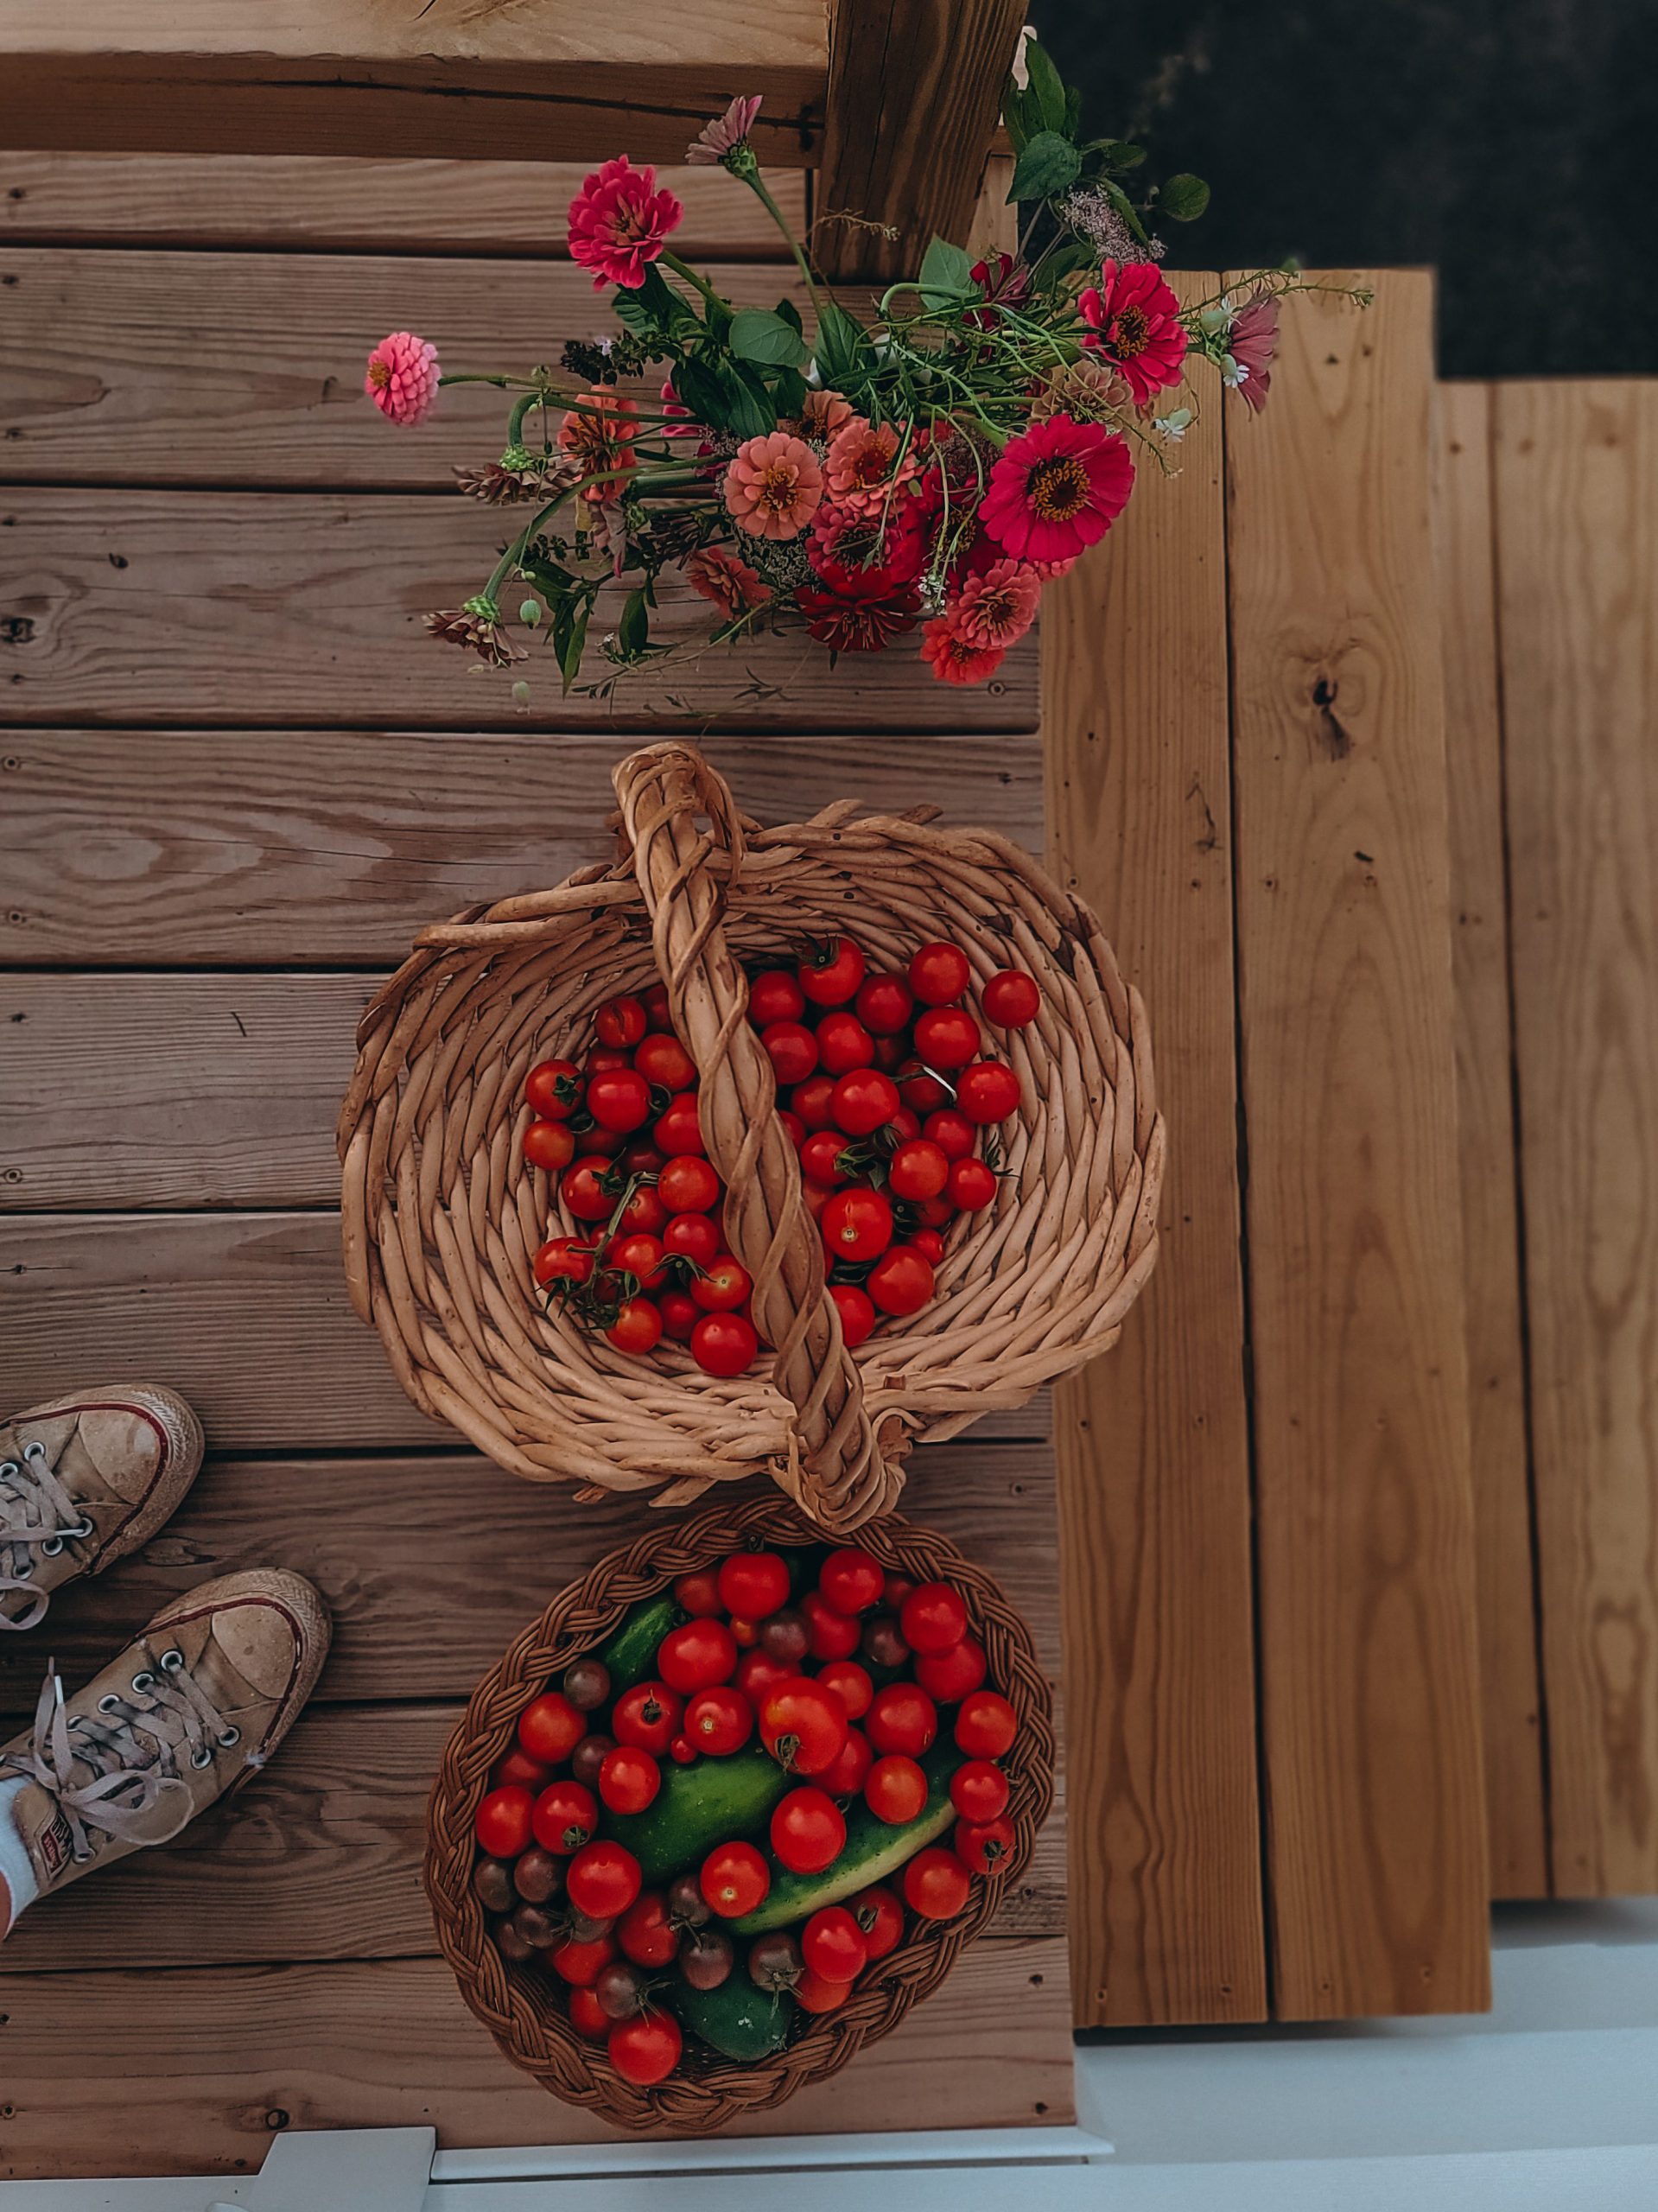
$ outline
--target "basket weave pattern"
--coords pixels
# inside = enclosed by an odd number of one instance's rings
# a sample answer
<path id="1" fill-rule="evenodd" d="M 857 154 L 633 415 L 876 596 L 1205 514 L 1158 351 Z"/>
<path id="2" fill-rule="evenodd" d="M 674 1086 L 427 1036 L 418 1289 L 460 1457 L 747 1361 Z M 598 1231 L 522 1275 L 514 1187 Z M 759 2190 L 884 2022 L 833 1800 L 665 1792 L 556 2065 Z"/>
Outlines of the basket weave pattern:
<path id="1" fill-rule="evenodd" d="M 943 1537 L 894 1515 L 867 1529 L 860 1541 L 886 1566 L 918 1580 L 946 1579 L 960 1592 L 988 1657 L 988 1682 L 1008 1699 L 1019 1717 L 1019 1734 L 1005 1761 L 1015 1847 L 994 1876 L 975 1879 L 969 1904 L 959 1918 L 912 1936 L 886 1958 L 837 2012 L 814 2018 L 785 2050 L 753 2066 L 689 2055 L 683 2070 L 652 2089 L 623 2082 L 600 2048 L 577 2036 L 565 2016 L 549 1970 L 507 1963 L 493 1944 L 471 1883 L 475 1852 L 473 1821 L 493 1765 L 511 1745 L 522 1709 L 577 1656 L 600 1645 L 636 1604 L 656 1594 L 680 1574 L 715 1564 L 733 1552 L 817 1541 L 822 1533 L 776 1495 L 710 1509 L 674 1525 L 653 1529 L 565 1588 L 479 1686 L 445 1751 L 429 1806 L 425 1879 L 441 1946 L 468 2005 L 511 2058 L 560 2097 L 592 2108 L 614 2125 L 699 2134 L 782 2103 L 804 2084 L 831 2075 L 901 2022 L 912 2007 L 936 1989 L 1022 1873 L 1052 1800 L 1054 1747 L 1051 1691 L 1024 1624 L 994 1582 Z"/>
<path id="2" fill-rule="evenodd" d="M 399 1379 L 415 1402 L 518 1475 L 686 1503 L 716 1482 L 767 1470 L 824 1528 L 845 1533 L 893 1504 L 911 1443 L 952 1435 L 988 1408 L 1010 1408 L 1113 1343 L 1154 1262 L 1164 1145 L 1145 1015 L 1091 913 L 1003 837 L 834 805 L 807 823 L 764 831 L 740 815 L 722 780 L 692 748 L 668 743 L 630 755 L 615 770 L 625 846 L 619 861 L 431 928 L 365 1012 L 340 1128 L 346 1274 L 355 1310 L 378 1327 Z M 1000 1134 L 1004 1173 L 994 1207 L 955 1224 L 931 1305 L 847 1351 L 791 1142 L 777 1118 L 773 1071 L 746 1019 L 746 961 L 798 959 L 807 941 L 853 932 L 876 963 L 900 969 L 918 944 L 945 937 L 962 945 L 974 970 L 969 1003 L 999 968 L 1027 969 L 1044 993 L 1037 1022 L 996 1042 L 1021 1083 L 1021 1109 Z M 727 1382 L 704 1376 L 677 1345 L 635 1360 L 538 1304 L 530 1276 L 533 1253 L 563 1222 L 548 1176 L 522 1161 L 524 1076 L 541 1058 L 584 1055 L 600 1003 L 659 979 L 700 1077 L 700 1119 L 709 1155 L 728 1186 L 726 1235 L 754 1280 L 753 1313 L 775 1363 Z"/>

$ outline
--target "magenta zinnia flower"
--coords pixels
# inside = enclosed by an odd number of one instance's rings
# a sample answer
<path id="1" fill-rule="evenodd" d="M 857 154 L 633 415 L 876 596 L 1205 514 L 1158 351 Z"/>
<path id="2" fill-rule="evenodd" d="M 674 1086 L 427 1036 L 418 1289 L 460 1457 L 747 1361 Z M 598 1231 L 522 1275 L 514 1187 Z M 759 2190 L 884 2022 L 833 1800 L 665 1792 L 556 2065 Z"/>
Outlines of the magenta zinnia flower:
<path id="1" fill-rule="evenodd" d="M 634 170 L 626 156 L 619 155 L 587 176 L 569 212 L 569 245 L 573 259 L 594 273 L 594 290 L 602 290 L 608 283 L 635 290 L 644 283 L 646 266 L 660 257 L 668 237 L 682 219 L 683 205 L 670 191 L 657 189 L 655 168 Z"/>
<path id="2" fill-rule="evenodd" d="M 1122 437 L 1096 423 L 1080 423 L 1063 413 L 1035 423 L 1010 441 L 991 469 L 989 485 L 978 512 L 986 533 L 1014 558 L 1038 563 L 1068 560 L 1100 539 L 1125 505 L 1134 484 L 1134 467 Z"/>
<path id="3" fill-rule="evenodd" d="M 1136 404 L 1145 404 L 1158 391 L 1179 382 L 1188 343 L 1176 296 L 1152 262 L 1122 264 L 1108 258 L 1102 265 L 1100 287 L 1085 289 L 1078 301 L 1079 313 L 1095 334 L 1083 342 L 1120 367 Z"/>
<path id="4" fill-rule="evenodd" d="M 365 390 L 384 416 L 398 426 L 413 426 L 428 413 L 436 396 L 440 375 L 436 346 L 409 331 L 391 333 L 374 347 L 367 358 Z"/>
<path id="5" fill-rule="evenodd" d="M 1260 412 L 1267 402 L 1278 342 L 1280 308 L 1276 296 L 1257 291 L 1236 314 L 1227 340 L 1227 348 L 1240 373 L 1228 380 L 1255 412 Z"/>

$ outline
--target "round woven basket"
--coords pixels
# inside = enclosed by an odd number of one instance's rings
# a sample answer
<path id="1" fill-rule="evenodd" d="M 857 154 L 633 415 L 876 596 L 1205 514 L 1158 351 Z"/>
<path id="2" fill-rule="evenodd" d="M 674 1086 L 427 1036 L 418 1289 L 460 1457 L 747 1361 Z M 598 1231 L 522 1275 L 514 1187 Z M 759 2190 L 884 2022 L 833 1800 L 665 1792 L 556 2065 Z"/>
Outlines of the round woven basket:
<path id="1" fill-rule="evenodd" d="M 814 2018 L 783 2051 L 756 2065 L 735 2064 L 689 2044 L 683 2070 L 653 2089 L 628 2085 L 612 2069 L 602 2049 L 578 2037 L 563 2012 L 557 1980 L 539 1964 L 510 1965 L 492 1943 L 471 1878 L 475 1859 L 473 1820 L 493 1766 L 512 1744 L 519 1713 L 575 1657 L 599 1646 L 632 1607 L 684 1573 L 715 1563 L 736 1550 L 790 1547 L 821 1541 L 822 1531 L 774 1495 L 730 1503 L 649 1532 L 605 1558 L 561 1592 L 478 1686 L 445 1751 L 429 1805 L 425 1879 L 440 1943 L 468 2005 L 509 2056 L 556 2095 L 594 2109 L 614 2125 L 696 2134 L 781 2104 L 804 2085 L 837 2072 L 939 1986 L 963 1948 L 993 1920 L 1008 1885 L 1020 1878 L 1051 1803 L 1054 1750 L 1051 1691 L 1025 1625 L 994 1582 L 940 1535 L 893 1515 L 866 1530 L 859 1541 L 886 1566 L 918 1580 L 946 1579 L 960 1592 L 988 1660 L 988 1682 L 1009 1700 L 1019 1718 L 1018 1737 L 1004 1760 L 1015 1847 L 992 1877 L 975 1878 L 969 1906 L 959 1917 L 912 1937 L 882 1961 L 837 2012 Z"/>
<path id="2" fill-rule="evenodd" d="M 623 847 L 618 861 L 429 929 L 362 1017 L 359 1060 L 340 1120 L 345 1263 L 354 1309 L 378 1329 L 397 1376 L 415 1403 L 518 1475 L 686 1503 L 715 1482 L 767 1470 L 825 1529 L 845 1533 L 893 1505 L 911 1443 L 952 1435 L 988 1408 L 1008 1408 L 1112 1344 L 1153 1263 L 1164 1146 L 1144 1014 L 1091 913 L 1002 836 L 833 805 L 809 822 L 763 831 L 737 812 L 728 789 L 698 752 L 674 742 L 634 753 L 616 767 Z M 846 1348 L 793 1146 L 777 1116 L 772 1066 L 747 1020 L 745 963 L 788 960 L 841 930 L 854 934 L 873 962 L 901 969 L 918 944 L 946 937 L 962 945 L 974 970 L 969 1003 L 998 969 L 1026 968 L 1044 993 L 1037 1022 L 997 1043 L 1020 1079 L 1020 1112 L 996 1134 L 1003 1171 L 994 1206 L 954 1224 L 932 1303 L 915 1316 L 884 1322 L 854 1353 Z M 556 1185 L 522 1160 L 524 1075 L 542 1058 L 584 1054 L 600 1003 L 658 979 L 700 1075 L 699 1116 L 708 1154 L 727 1184 L 726 1236 L 753 1280 L 753 1313 L 774 1362 L 734 1381 L 706 1376 L 677 1345 L 633 1358 L 538 1303 L 531 1256 L 562 1220 Z"/>

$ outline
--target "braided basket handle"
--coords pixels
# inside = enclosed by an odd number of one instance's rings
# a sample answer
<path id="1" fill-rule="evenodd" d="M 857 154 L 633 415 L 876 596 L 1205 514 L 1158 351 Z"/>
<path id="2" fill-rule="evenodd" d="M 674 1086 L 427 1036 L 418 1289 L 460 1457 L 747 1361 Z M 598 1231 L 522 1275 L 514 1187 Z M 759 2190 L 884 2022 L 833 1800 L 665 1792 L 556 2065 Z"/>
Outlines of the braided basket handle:
<path id="1" fill-rule="evenodd" d="M 613 773 L 634 867 L 652 922 L 654 951 L 677 1032 L 700 1071 L 699 1117 L 708 1155 L 727 1185 L 726 1230 L 733 1249 L 753 1279 L 753 1306 L 760 1333 L 775 1350 L 773 1383 L 794 1408 L 789 1465 L 779 1478 L 804 1510 L 825 1528 L 841 1532 L 891 1508 L 900 1488 L 908 1430 L 894 1418 L 884 1442 L 866 1408 L 861 1376 L 844 1344 L 837 1307 L 829 1295 L 822 1243 L 804 1198 L 795 1147 L 777 1116 L 774 1070 L 747 1019 L 747 979 L 729 950 L 721 920 L 728 886 L 740 871 L 745 849 L 741 822 L 727 785 L 700 753 L 671 741 L 633 753 Z"/>

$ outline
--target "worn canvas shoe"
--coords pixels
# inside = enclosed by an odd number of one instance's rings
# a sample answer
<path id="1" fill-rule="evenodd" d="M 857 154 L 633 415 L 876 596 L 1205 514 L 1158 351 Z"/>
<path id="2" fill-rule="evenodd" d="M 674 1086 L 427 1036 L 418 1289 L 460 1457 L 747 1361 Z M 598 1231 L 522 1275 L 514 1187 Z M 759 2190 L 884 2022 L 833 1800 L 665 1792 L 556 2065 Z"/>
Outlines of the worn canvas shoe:
<path id="1" fill-rule="evenodd" d="M 43 1895 L 143 1847 L 170 1840 L 210 1804 L 264 1765 L 304 1704 L 321 1670 L 332 1632 L 323 1600 L 307 1580 L 283 1571 L 251 1570 L 209 1581 L 168 1605 L 107 1669 L 69 1699 L 54 1669 L 48 1672 L 33 1728 L 0 1750 L 0 1780 L 28 1777 L 12 1808 Z"/>
<path id="2" fill-rule="evenodd" d="M 173 1391 L 147 1383 L 86 1389 L 18 1414 L 0 1427 L 0 1631 L 31 1627 L 42 1618 L 54 1592 L 79 1575 L 97 1573 L 149 1541 L 180 1504 L 200 1466 L 203 1442 L 200 1425 L 191 1408 Z"/>

